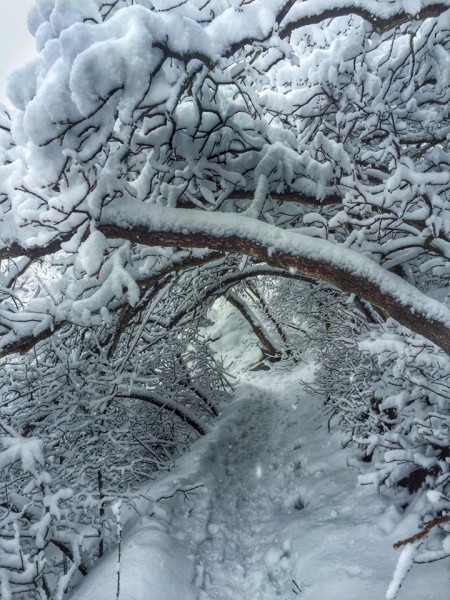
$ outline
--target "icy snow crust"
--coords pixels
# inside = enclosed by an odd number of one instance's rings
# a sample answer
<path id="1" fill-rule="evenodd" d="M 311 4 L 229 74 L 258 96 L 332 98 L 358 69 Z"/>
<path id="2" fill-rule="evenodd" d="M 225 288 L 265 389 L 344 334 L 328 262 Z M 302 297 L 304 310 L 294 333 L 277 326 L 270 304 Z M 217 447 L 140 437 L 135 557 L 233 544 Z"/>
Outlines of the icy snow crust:
<path id="1" fill-rule="evenodd" d="M 307 394 L 300 382 L 312 378 L 313 366 L 307 366 L 288 374 L 256 374 L 238 389 L 235 401 L 227 408 L 212 432 L 195 444 L 190 454 L 181 459 L 176 469 L 142 492 L 147 498 L 173 497 L 154 504 L 143 500 L 139 510 L 149 516 L 132 518 L 126 528 L 121 569 L 121 598 L 128 600 L 285 600 L 298 597 L 313 600 L 377 600 L 384 599 L 399 553 L 392 549 L 392 543 L 411 533 L 417 525 L 414 519 L 405 520 L 387 498 L 357 484 L 361 464 L 352 463 L 352 451 L 342 449 L 342 435 L 328 433 L 323 417 L 321 399 Z M 430 579 L 422 577 L 419 569 L 412 571 L 400 591 L 397 600 L 448 600 L 449 571 L 442 562 L 427 566 Z M 117 553 L 113 552 L 97 565 L 72 596 L 70 600 L 111 600 L 115 595 Z M 185 497 L 178 489 L 196 488 Z"/>

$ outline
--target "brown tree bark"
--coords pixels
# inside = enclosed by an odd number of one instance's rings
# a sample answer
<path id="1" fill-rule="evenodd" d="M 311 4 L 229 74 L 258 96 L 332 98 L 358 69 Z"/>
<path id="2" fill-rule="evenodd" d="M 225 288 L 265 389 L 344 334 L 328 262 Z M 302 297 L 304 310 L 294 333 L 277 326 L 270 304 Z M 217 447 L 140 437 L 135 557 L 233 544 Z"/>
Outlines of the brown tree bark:
<path id="1" fill-rule="evenodd" d="M 417 306 L 399 298 L 393 289 L 386 289 L 381 285 L 351 269 L 313 257 L 271 246 L 267 248 L 262 241 L 253 239 L 245 234 L 224 236 L 222 232 L 201 231 L 200 227 L 194 232 L 185 229 L 169 230 L 165 227 L 158 228 L 151 221 L 148 226 L 141 223 L 132 227 L 106 223 L 99 228 L 108 238 L 119 238 L 146 245 L 150 245 L 195 248 L 208 248 L 225 252 L 248 255 L 267 264 L 316 279 L 326 281 L 344 292 L 354 294 L 381 309 L 385 315 L 391 317 L 414 332 L 426 337 L 450 355 L 450 325 L 446 318 L 430 318 L 423 306 Z M 397 278 L 399 286 L 406 284 L 399 276 L 389 273 L 390 279 Z M 417 291 L 423 302 L 428 299 Z M 374 262 L 374 268 L 381 269 Z"/>
<path id="2" fill-rule="evenodd" d="M 235 308 L 237 309 L 247 322 L 258 339 L 266 355 L 273 357 L 277 355 L 277 350 L 267 335 L 260 323 L 257 322 L 254 317 L 249 311 L 245 305 L 236 294 L 229 293 L 225 296 L 226 300 Z"/>

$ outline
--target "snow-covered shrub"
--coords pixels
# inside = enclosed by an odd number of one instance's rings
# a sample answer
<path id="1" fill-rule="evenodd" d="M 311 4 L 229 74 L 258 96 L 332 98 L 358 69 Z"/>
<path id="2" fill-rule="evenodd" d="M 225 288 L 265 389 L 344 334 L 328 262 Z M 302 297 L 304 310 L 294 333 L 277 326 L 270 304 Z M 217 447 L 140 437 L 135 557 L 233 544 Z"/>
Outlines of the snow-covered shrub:
<path id="1" fill-rule="evenodd" d="M 370 430 L 364 431 L 355 430 L 355 438 L 364 449 L 366 456 L 371 456 L 375 471 L 364 480 L 373 482 L 378 487 L 391 488 L 404 508 L 409 507 L 414 499 L 415 506 L 420 506 L 418 525 L 423 526 L 427 523 L 450 512 L 450 358 L 425 340 L 392 323 L 386 323 L 382 333 L 373 333 L 360 341 L 360 348 L 378 368 L 378 376 L 366 381 L 369 398 L 368 415 L 371 423 Z M 424 543 L 414 560 L 420 562 L 450 556 L 448 547 L 437 549 L 436 544 L 438 539 L 444 540 L 445 534 L 437 528 L 430 535 L 430 545 Z M 418 496 L 423 497 L 419 503 Z"/>
<path id="2" fill-rule="evenodd" d="M 1 597 L 6 600 L 16 597 L 24 599 L 39 598 L 62 598 L 75 571 L 87 572 L 81 561 L 80 548 L 84 538 L 92 534 L 88 527 L 81 527 L 74 517 L 72 504 L 73 490 L 55 484 L 50 473 L 54 467 L 45 456 L 43 440 L 33 436 L 23 436 L 4 423 L 0 424 L 2 448 L 0 455 L 1 488 L 0 493 L 0 583 Z"/>
<path id="3" fill-rule="evenodd" d="M 356 336 L 362 326 L 365 316 L 354 303 L 354 298 L 341 293 L 336 289 L 326 284 L 306 279 L 293 279 L 278 277 L 259 277 L 256 283 L 264 300 L 264 306 L 274 323 L 266 325 L 274 334 L 278 334 L 278 340 L 285 355 L 298 361 L 306 358 L 315 362 L 319 373 L 314 384 L 314 389 L 326 395 L 332 390 L 336 391 L 336 385 L 342 385 L 348 390 L 347 380 L 354 368 L 356 345 Z"/>
<path id="4" fill-rule="evenodd" d="M 408 546 L 411 564 L 429 562 L 449 557 L 450 507 L 450 358 L 423 338 L 415 335 L 391 321 L 363 330 L 343 363 L 347 365 L 347 389 L 340 388 L 338 379 L 328 398 L 328 405 L 336 422 L 348 432 L 361 451 L 361 459 L 371 464 L 368 473 L 361 477 L 361 483 L 375 485 L 377 489 L 390 495 L 400 511 L 416 516 L 417 528 L 407 540 L 399 540 L 398 546 Z M 393 580 L 388 596 L 393 599 L 408 569 Z"/>
<path id="5" fill-rule="evenodd" d="M 1 405 L 0 438 L 4 450 L 0 457 L 0 514 L 2 594 L 29 600 L 42 597 L 54 600 L 62 597 L 64 590 L 85 573 L 115 540 L 115 524 L 110 507 L 120 500 L 132 510 L 141 493 L 142 486 L 160 472 L 171 468 L 174 461 L 208 425 L 229 395 L 230 387 L 223 366 L 213 357 L 202 332 L 204 310 L 199 308 L 197 320 L 179 327 L 168 327 L 178 301 L 185 302 L 188 298 L 171 286 L 171 292 L 154 304 L 146 304 L 124 323 L 123 314 L 115 316 L 108 324 L 95 328 L 65 327 L 24 355 L 3 360 L 0 375 L 0 401 Z"/>

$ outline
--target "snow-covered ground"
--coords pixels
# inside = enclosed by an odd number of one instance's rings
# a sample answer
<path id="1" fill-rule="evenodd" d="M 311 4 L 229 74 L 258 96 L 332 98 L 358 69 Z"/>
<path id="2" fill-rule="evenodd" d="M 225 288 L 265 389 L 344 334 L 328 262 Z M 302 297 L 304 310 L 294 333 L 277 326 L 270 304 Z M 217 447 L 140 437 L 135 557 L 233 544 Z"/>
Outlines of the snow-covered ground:
<path id="1" fill-rule="evenodd" d="M 232 308 L 222 305 L 211 333 L 217 352 L 224 356 L 241 380 L 236 389 L 235 398 L 226 408 L 210 433 L 198 441 L 172 471 L 144 489 L 136 512 L 121 515 L 125 524 L 120 559 L 120 592 L 117 597 L 118 550 L 113 551 L 100 562 L 71 596 L 71 600 L 285 600 L 297 598 L 308 600 L 383 600 L 400 553 L 391 544 L 416 532 L 417 524 L 413 516 L 403 515 L 388 498 L 358 483 L 358 476 L 371 467 L 354 459 L 354 449 L 345 447 L 343 433 L 328 432 L 322 398 L 306 393 L 304 384 L 314 377 L 314 365 L 303 365 L 289 371 L 276 368 L 270 371 L 245 371 L 252 362 L 260 358 L 244 321 Z M 449 600 L 450 566 L 441 562 L 413 568 L 398 594 L 398 600 Z"/>

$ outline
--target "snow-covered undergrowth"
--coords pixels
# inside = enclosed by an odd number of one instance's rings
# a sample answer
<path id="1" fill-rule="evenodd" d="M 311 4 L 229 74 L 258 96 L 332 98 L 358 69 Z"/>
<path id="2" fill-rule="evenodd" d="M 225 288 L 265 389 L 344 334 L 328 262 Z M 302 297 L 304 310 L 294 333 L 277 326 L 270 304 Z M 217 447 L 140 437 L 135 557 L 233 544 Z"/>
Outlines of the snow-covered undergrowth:
<path id="1" fill-rule="evenodd" d="M 0 462 L 4 474 L 0 540 L 1 564 L 1 598 L 68 600 L 213 600 L 295 598 L 442 600 L 447 597 L 450 578 L 448 559 L 410 569 L 413 562 L 430 562 L 448 555 L 448 365 L 439 351 L 391 323 L 361 329 L 356 309 L 336 291 L 314 286 L 312 290 L 258 281 L 235 290 L 236 307 L 225 295 L 215 302 L 199 328 L 174 337 L 162 336 L 158 348 L 138 346 L 136 357 L 125 370 L 128 394 L 141 398 L 153 391 L 159 404 L 141 407 L 130 399 L 124 413 L 116 403 L 110 411 L 98 412 L 99 401 L 117 380 L 118 367 L 106 357 L 98 363 L 74 350 L 72 337 L 68 342 L 72 359 L 85 357 L 88 362 L 55 362 L 46 379 L 42 368 L 54 344 L 23 363 L 11 363 L 3 375 L 29 384 L 34 373 L 33 403 L 23 403 L 18 386 L 10 400 L 23 435 L 4 439 Z M 66 373 L 83 386 L 67 388 L 64 404 L 47 397 Z M 278 351 L 264 361 L 255 322 Z M 229 380 L 235 387 L 231 400 L 218 383 Z M 97 365 L 107 366 L 106 376 L 98 381 Z M 197 424 L 197 435 L 188 437 L 189 427 Z M 431 592 L 427 589 L 430 576 L 436 581 Z M 400 540 L 406 541 L 398 551 L 392 545 Z"/>
<path id="2" fill-rule="evenodd" d="M 311 365 L 296 368 L 289 373 L 274 370 L 266 373 L 254 372 L 237 388 L 235 400 L 225 409 L 212 432 L 197 442 L 172 471 L 145 489 L 146 498 L 138 507 L 141 517 L 131 516 L 125 524 L 119 564 L 117 549 L 101 560 L 72 596 L 70 600 L 174 600 L 187 599 L 210 600 L 266 600 L 291 598 L 349 600 L 376 600 L 384 597 L 395 567 L 399 552 L 392 548 L 392 543 L 412 532 L 416 524 L 401 515 L 388 497 L 358 483 L 359 474 L 371 466 L 354 460 L 354 449 L 343 448 L 344 436 L 340 432 L 329 433 L 324 419 L 322 398 L 305 392 L 302 383 L 311 379 L 314 369 Z M 443 600 L 448 598 L 450 570 L 443 561 L 427 566 L 427 578 L 418 568 L 412 571 L 400 589 L 399 600 Z M 117 567 L 120 574 L 120 591 L 118 587 Z"/>

